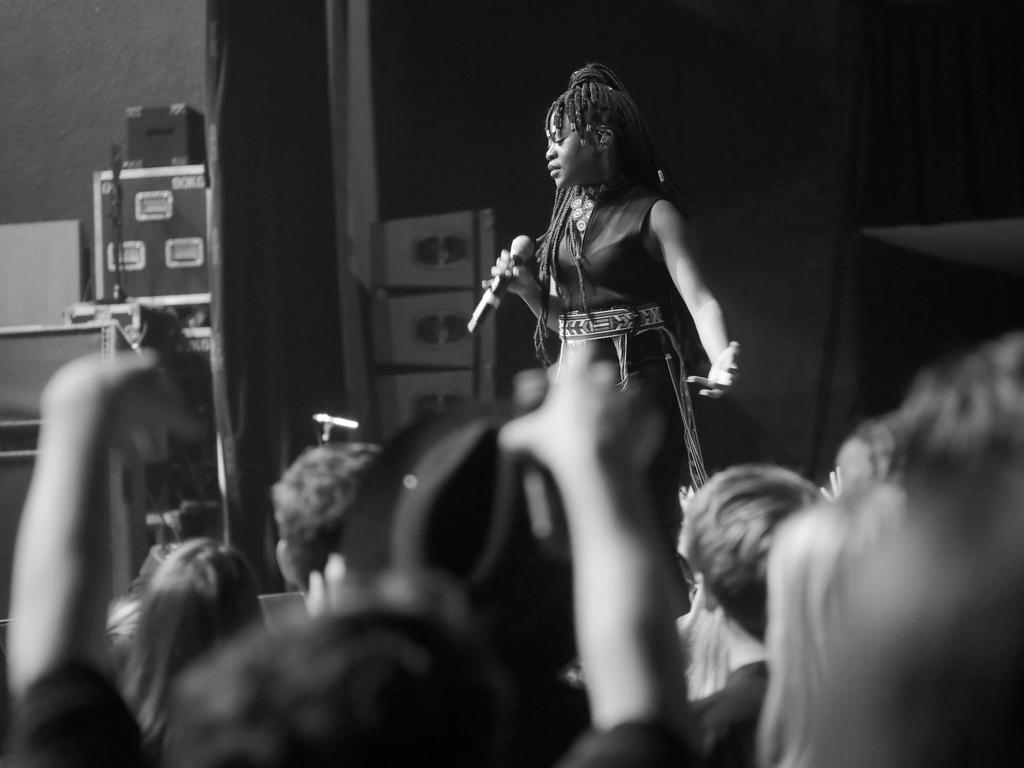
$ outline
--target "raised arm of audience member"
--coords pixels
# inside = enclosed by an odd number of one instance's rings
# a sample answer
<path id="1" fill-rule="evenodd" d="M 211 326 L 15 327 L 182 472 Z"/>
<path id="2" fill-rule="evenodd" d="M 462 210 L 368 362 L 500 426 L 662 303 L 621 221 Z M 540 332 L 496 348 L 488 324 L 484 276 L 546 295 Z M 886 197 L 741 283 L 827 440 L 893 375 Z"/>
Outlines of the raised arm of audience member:
<path id="1" fill-rule="evenodd" d="M 148 356 L 131 355 L 107 363 L 97 357 L 80 359 L 60 369 L 44 390 L 41 401 L 43 422 L 37 461 L 22 517 L 14 556 L 11 623 L 8 630 L 8 672 L 11 692 L 19 702 L 8 745 L 11 758 L 17 764 L 76 765 L 137 765 L 139 757 L 138 728 L 113 685 L 99 672 L 106 664 L 105 618 L 112 585 L 109 564 L 109 511 L 107 495 L 110 449 L 125 445 L 131 426 L 135 443 L 146 440 L 146 429 L 164 425 L 184 432 L 191 423 Z"/>
<path id="2" fill-rule="evenodd" d="M 111 593 L 108 479 L 110 450 L 127 445 L 130 428 L 137 443 L 145 439 L 144 429 L 160 426 L 183 427 L 189 421 L 148 355 L 129 355 L 109 364 L 98 357 L 82 358 L 62 368 L 50 381 L 41 395 L 42 426 L 37 461 L 22 516 L 14 556 L 11 603 L 13 620 L 9 628 L 8 659 L 10 690 L 15 697 L 23 694 L 29 684 L 64 662 L 76 660 L 98 667 L 106 663 L 105 621 Z"/>
<path id="3" fill-rule="evenodd" d="M 530 456 L 549 470 L 561 493 L 566 514 L 574 572 L 574 595 L 578 645 L 581 653 L 594 726 L 600 731 L 623 725 L 644 724 L 668 729 L 680 742 L 685 736 L 686 690 L 684 666 L 671 609 L 673 565 L 662 540 L 643 474 L 660 441 L 661 431 L 657 415 L 642 402 L 617 390 L 618 374 L 613 365 L 592 362 L 564 373 L 537 410 L 506 425 L 500 437 L 502 448 Z"/>

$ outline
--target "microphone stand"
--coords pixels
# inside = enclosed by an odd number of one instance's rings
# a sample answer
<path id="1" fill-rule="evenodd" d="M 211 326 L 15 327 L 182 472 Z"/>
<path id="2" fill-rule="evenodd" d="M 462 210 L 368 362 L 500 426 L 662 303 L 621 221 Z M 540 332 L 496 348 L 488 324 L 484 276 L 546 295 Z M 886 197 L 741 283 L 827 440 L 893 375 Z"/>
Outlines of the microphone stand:
<path id="1" fill-rule="evenodd" d="M 122 224 L 123 208 L 123 198 L 120 174 L 122 167 L 121 147 L 113 142 L 110 147 L 112 176 L 109 215 L 115 266 L 115 278 L 110 300 L 114 303 L 121 303 L 127 298 L 123 287 L 124 273 L 123 232 Z"/>

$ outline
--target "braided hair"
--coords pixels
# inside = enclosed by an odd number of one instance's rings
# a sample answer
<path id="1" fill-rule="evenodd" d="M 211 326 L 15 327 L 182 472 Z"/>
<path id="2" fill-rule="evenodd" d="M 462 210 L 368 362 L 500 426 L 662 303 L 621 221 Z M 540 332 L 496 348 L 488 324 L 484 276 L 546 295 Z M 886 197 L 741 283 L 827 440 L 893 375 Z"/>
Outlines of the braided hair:
<path id="1" fill-rule="evenodd" d="M 583 142 L 596 139 L 598 129 L 611 125 L 616 132 L 621 172 L 628 179 L 660 191 L 674 201 L 676 196 L 666 184 L 665 178 L 658 166 L 649 130 L 633 99 L 618 76 L 604 64 L 590 63 L 572 73 L 567 89 L 549 106 L 545 121 L 545 132 L 550 131 L 552 125 L 560 132 L 567 121 L 570 129 L 578 134 Z M 534 347 L 537 358 L 547 365 L 550 359 L 545 345 L 551 284 L 556 279 L 559 250 L 572 224 L 571 201 L 580 192 L 578 187 L 556 189 L 549 225 L 541 240 L 538 252 L 539 279 L 541 284 L 540 311 L 534 335 Z M 571 235 L 568 241 L 586 311 L 586 297 L 580 251 Z"/>

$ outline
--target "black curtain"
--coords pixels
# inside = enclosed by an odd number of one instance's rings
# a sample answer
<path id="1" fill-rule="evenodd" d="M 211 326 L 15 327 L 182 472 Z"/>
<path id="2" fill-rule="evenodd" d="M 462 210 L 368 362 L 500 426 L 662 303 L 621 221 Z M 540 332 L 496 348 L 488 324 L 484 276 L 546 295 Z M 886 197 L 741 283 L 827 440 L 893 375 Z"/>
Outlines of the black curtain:
<path id="1" fill-rule="evenodd" d="M 855 89 L 857 158 L 854 178 L 858 219 L 862 226 L 917 224 L 1020 216 L 1024 211 L 1024 57 L 1018 52 L 1024 35 L 1024 4 L 1016 0 L 973 2 L 947 0 L 938 2 L 867 2 L 851 5 L 850 31 L 860 39 Z"/>
<path id="2" fill-rule="evenodd" d="M 298 452 L 316 439 L 310 415 L 319 410 L 344 411 L 336 242 L 334 219 L 326 18 L 324 2 L 279 3 L 268 0 L 208 0 L 207 123 L 213 205 L 211 215 L 213 362 L 215 401 L 224 468 L 227 538 L 252 560 L 264 591 L 281 586 L 272 555 L 275 537 L 268 489 Z"/>

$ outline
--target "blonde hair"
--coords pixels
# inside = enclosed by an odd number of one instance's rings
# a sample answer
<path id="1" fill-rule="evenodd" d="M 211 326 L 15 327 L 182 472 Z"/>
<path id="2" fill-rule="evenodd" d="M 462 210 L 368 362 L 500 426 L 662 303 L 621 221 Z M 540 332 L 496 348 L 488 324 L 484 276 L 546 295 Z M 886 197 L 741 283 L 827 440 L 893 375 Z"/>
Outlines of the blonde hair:
<path id="1" fill-rule="evenodd" d="M 823 504 L 807 510 L 784 523 L 777 532 L 768 559 L 768 616 L 767 646 L 770 675 L 758 736 L 759 764 L 767 768 L 801 768 L 810 765 L 810 750 L 822 699 L 832 675 L 829 650 L 841 627 L 847 605 L 847 577 L 853 567 L 903 521 L 903 495 L 894 486 L 881 486 L 843 498 L 835 506 Z"/>
<path id="2" fill-rule="evenodd" d="M 724 629 L 725 618 L 721 606 L 712 612 L 705 607 L 705 588 L 700 582 L 694 594 L 690 611 L 676 622 L 687 660 L 687 684 L 690 701 L 707 697 L 724 687 L 729 674 L 728 652 Z"/>

